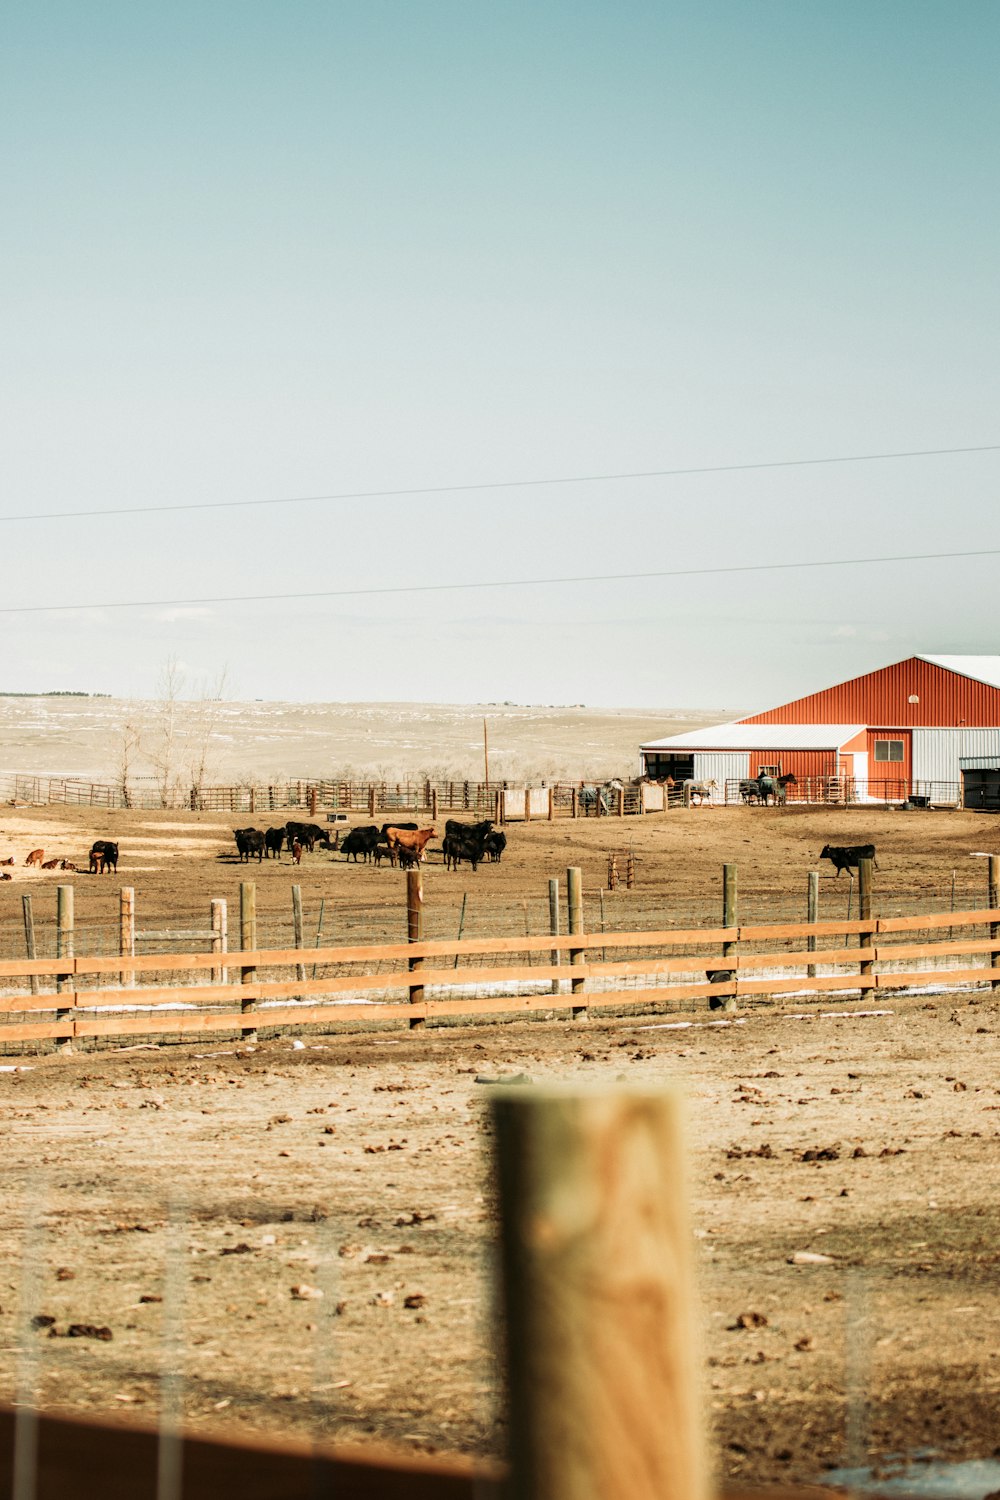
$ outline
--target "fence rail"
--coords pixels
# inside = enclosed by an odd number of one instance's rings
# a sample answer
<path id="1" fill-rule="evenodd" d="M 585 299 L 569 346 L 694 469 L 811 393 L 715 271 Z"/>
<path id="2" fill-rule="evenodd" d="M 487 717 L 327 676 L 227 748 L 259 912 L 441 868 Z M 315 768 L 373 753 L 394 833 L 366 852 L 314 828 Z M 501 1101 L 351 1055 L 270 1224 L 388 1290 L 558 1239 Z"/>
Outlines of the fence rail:
<path id="1" fill-rule="evenodd" d="M 9 1041 L 74 1039 L 154 1033 L 177 1034 L 374 1022 L 464 1018 L 569 1008 L 578 1016 L 590 1005 L 608 1008 L 704 1001 L 733 1005 L 741 998 L 857 992 L 862 995 L 902 988 L 1000 982 L 1000 906 L 989 909 L 888 918 L 635 931 L 401 942 L 373 945 L 229 951 L 224 962 L 236 981 L 221 980 L 219 952 L 64 956 L 0 961 L 0 981 L 34 981 L 33 993 L 19 987 L 0 995 L 0 1046 Z M 261 970 L 286 971 L 277 978 L 260 978 Z M 954 937 L 967 928 L 982 928 L 980 935 Z M 307 965 L 327 972 L 306 980 Z M 920 932 L 930 935 L 923 943 L 904 940 Z"/>
<path id="2" fill-rule="evenodd" d="M 341 811 L 349 814 L 461 812 L 504 820 L 537 817 L 635 816 L 686 804 L 691 800 L 682 783 L 592 778 L 573 782 L 528 782 L 413 779 L 364 781 L 333 778 L 304 778 L 278 783 L 248 782 L 200 786 L 164 785 L 148 777 L 121 784 L 17 773 L 0 775 L 0 800 L 45 805 L 75 805 L 109 809 L 180 809 L 228 814 L 262 814 L 286 810 Z M 808 777 L 783 789 L 782 802 L 834 805 L 918 800 L 932 806 L 961 806 L 963 790 L 959 782 L 915 779 L 910 781 L 863 781 L 848 777 Z M 735 806 L 745 801 L 745 779 L 729 778 L 705 796 L 705 800 Z"/>

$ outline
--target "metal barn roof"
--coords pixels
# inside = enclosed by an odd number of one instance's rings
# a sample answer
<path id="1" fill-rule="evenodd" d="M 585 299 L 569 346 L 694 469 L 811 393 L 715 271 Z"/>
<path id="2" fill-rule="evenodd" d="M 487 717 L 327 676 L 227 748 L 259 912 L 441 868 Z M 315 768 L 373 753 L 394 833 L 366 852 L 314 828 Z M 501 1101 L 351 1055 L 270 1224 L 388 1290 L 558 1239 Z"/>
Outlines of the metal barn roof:
<path id="1" fill-rule="evenodd" d="M 642 751 L 730 750 L 734 751 L 761 749 L 775 750 L 812 749 L 837 749 L 864 729 L 864 725 L 805 724 L 801 725 L 734 722 L 686 732 L 642 744 Z"/>
<path id="2" fill-rule="evenodd" d="M 919 659 L 945 669 L 1000 689 L 1000 655 L 933 655 L 918 653 Z"/>

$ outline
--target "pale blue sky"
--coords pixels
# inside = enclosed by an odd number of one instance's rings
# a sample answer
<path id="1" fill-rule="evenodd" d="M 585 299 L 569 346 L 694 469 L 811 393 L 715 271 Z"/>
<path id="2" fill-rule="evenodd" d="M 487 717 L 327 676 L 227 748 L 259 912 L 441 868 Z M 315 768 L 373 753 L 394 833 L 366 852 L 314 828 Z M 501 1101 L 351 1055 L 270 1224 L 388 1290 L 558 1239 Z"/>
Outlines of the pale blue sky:
<path id="1" fill-rule="evenodd" d="M 0 54 L 3 184 L 0 514 L 241 499 L 985 444 L 997 441 L 1000 6 L 896 0 L 745 4 L 391 3 L 42 4 L 7 11 Z M 241 694 L 252 696 L 761 706 L 916 651 L 996 651 L 995 559 L 839 571 L 205 608 L 4 617 L 4 687 L 149 692 L 168 654 L 202 678 L 226 663 Z M 994 515 L 1000 453 L 883 463 L 420 498 L 0 526 L 6 605 L 269 592 L 1000 546 Z"/>

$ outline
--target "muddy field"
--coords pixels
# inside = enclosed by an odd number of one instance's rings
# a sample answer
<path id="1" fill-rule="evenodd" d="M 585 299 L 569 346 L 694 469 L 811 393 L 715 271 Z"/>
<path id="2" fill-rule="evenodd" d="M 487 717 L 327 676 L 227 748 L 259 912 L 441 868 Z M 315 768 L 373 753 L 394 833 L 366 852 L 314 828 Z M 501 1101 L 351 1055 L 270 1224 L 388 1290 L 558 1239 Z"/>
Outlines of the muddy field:
<path id="1" fill-rule="evenodd" d="M 996 1001 L 971 994 L 895 998 L 882 1014 L 835 1014 L 846 1006 L 810 1008 L 807 1018 L 749 1006 L 726 1025 L 697 1014 L 679 1029 L 662 1019 L 549 1021 L 273 1040 L 245 1049 L 230 1041 L 8 1059 L 0 1083 L 8 1162 L 0 1326 L 0 1380 L 8 1397 L 19 1375 L 54 1405 L 154 1415 L 170 1326 L 160 1299 L 173 1285 L 183 1296 L 185 1413 L 196 1426 L 294 1431 L 474 1453 L 502 1450 L 489 1311 L 491 1208 L 484 1136 L 486 1077 L 682 1082 L 689 1100 L 692 1199 L 705 1327 L 706 1397 L 720 1472 L 746 1480 L 808 1479 L 860 1449 L 883 1455 L 920 1448 L 973 1457 L 994 1453 L 1000 1369 L 1000 1212 L 993 1187 L 1000 1164 Z M 937 901 L 984 894 L 985 870 L 969 853 L 997 848 L 996 821 L 982 815 L 706 809 L 653 818 L 514 826 L 503 865 L 453 877 L 432 861 L 425 876 L 428 909 L 453 924 L 465 890 L 481 925 L 544 899 L 546 878 L 579 863 L 595 904 L 610 847 L 635 846 L 637 888 L 614 898 L 621 922 L 698 903 L 715 918 L 723 859 L 739 864 L 742 901 L 758 915 L 804 903 L 805 878 L 825 840 L 877 842 L 880 900 Z M 14 943 L 23 891 L 31 890 L 39 921 L 54 903 L 55 876 L 27 873 L 20 862 L 32 846 L 80 860 L 95 835 L 121 841 L 119 878 L 74 876 L 78 922 L 96 934 L 114 924 L 118 884 L 134 885 L 140 910 L 178 921 L 235 892 L 248 872 L 233 862 L 230 830 L 208 817 L 3 808 L 0 853 L 17 859 L 0 893 L 0 930 Z M 308 923 L 322 898 L 343 932 L 352 913 L 382 909 L 393 934 L 402 930 L 401 877 L 317 853 L 293 873 L 287 862 L 254 868 L 260 910 L 281 926 L 293 878 L 302 884 Z M 44 1322 L 19 1352 L 16 1314 L 21 1293 Z M 824 908 L 844 910 L 847 881 L 822 878 Z M 822 1263 L 793 1263 L 799 1251 L 828 1256 Z"/>

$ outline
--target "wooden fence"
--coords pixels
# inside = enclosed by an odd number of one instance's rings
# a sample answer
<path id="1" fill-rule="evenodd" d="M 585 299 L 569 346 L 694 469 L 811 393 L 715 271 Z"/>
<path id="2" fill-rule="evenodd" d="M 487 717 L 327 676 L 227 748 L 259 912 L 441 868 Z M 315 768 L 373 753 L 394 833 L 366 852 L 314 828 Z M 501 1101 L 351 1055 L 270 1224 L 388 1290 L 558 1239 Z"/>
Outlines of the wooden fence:
<path id="1" fill-rule="evenodd" d="M 31 993 L 23 987 L 0 994 L 0 1044 L 149 1034 L 200 1035 L 211 1031 L 255 1036 L 257 1030 L 406 1021 L 411 1028 L 433 1021 L 569 1009 L 578 1018 L 589 1007 L 655 1006 L 665 1009 L 702 1000 L 729 1007 L 759 997 L 838 994 L 879 995 L 902 988 L 1000 982 L 1000 906 L 994 894 L 990 909 L 890 918 L 623 932 L 583 933 L 571 872 L 568 935 L 422 941 L 418 872 L 410 872 L 410 941 L 375 945 L 229 951 L 222 971 L 218 952 L 101 956 L 77 955 L 0 961 L 0 985 L 16 980 L 50 984 Z M 307 966 L 324 967 L 328 973 L 306 980 Z M 364 998 L 370 991 L 395 992 L 392 998 Z M 278 978 L 259 977 L 268 970 L 285 971 Z M 916 933 L 934 934 L 924 941 L 907 940 Z M 955 937 L 973 927 L 982 933 Z M 616 950 L 629 956 L 608 960 Z"/>

